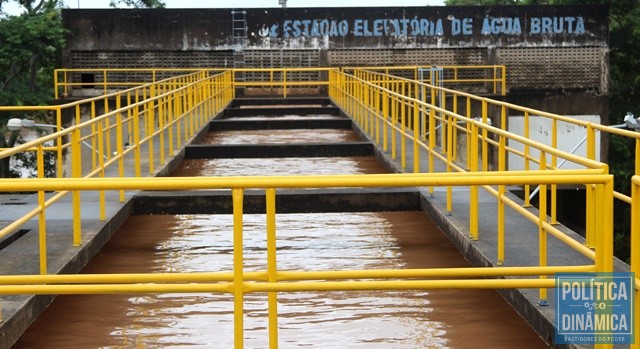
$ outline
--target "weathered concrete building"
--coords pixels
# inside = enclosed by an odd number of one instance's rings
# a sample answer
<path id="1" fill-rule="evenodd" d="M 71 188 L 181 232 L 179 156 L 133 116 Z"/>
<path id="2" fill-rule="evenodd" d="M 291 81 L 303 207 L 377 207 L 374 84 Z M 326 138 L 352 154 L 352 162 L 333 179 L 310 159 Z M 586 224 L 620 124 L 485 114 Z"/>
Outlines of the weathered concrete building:
<path id="1" fill-rule="evenodd" d="M 598 115 L 603 123 L 607 123 L 608 65 L 608 10 L 606 6 L 587 5 L 583 6 L 501 6 L 345 8 L 269 8 L 238 10 L 226 9 L 98 10 L 63 10 L 64 25 L 70 30 L 64 56 L 64 66 L 71 68 L 210 67 L 289 67 L 403 65 L 477 65 L 500 64 L 507 66 L 507 100 L 517 104 L 567 115 Z"/>

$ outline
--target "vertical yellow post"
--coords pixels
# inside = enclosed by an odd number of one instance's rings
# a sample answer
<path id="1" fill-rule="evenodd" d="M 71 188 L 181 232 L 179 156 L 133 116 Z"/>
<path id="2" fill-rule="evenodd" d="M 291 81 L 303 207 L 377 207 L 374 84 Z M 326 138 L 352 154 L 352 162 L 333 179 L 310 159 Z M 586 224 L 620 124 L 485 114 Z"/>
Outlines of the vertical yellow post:
<path id="1" fill-rule="evenodd" d="M 631 218 L 631 225 L 630 248 L 631 252 L 630 265 L 630 271 L 635 274 L 634 286 L 640 276 L 640 181 L 638 181 L 639 177 L 633 177 L 632 182 L 631 195 L 632 199 L 631 210 L 630 214 Z M 634 305 L 635 309 L 634 317 L 635 329 L 634 333 L 636 334 L 635 343 L 631 345 L 632 349 L 640 349 L 640 339 L 637 338 L 640 328 L 640 289 L 634 287 L 635 299 Z M 640 142 L 636 142 L 637 147 Z M 635 166 L 638 166 L 637 161 Z"/>
<path id="2" fill-rule="evenodd" d="M 546 222 L 547 216 L 547 185 L 542 183 L 539 187 L 539 219 L 538 223 L 539 231 L 539 266 L 543 267 L 547 266 L 547 233 L 542 224 Z M 539 293 L 540 296 L 539 305 L 548 305 L 547 298 L 547 288 L 540 288 Z M 540 151 L 540 170 L 546 170 L 546 153 Z M 546 279 L 546 275 L 541 275 L 540 279 Z"/>
<path id="3" fill-rule="evenodd" d="M 452 133 L 450 137 L 452 141 L 451 143 L 451 147 L 450 151 L 452 152 L 452 161 L 457 161 L 457 136 L 458 130 L 456 126 L 457 126 L 457 119 L 453 118 L 452 121 Z M 453 99 L 453 112 L 454 114 L 458 114 L 458 97 L 455 93 L 452 97 Z"/>
<path id="4" fill-rule="evenodd" d="M 97 147 L 99 170 L 99 177 L 103 179 L 105 174 L 104 159 L 105 158 L 104 151 L 104 137 L 103 120 L 99 121 L 97 126 L 98 138 L 98 149 Z M 99 218 L 102 222 L 106 220 L 106 212 L 105 191 L 100 189 L 99 194 Z"/>
<path id="5" fill-rule="evenodd" d="M 47 274 L 47 260 L 46 227 L 46 223 L 45 192 L 41 190 L 38 193 L 39 217 L 38 216 L 39 230 L 39 254 L 40 274 L 44 275 Z M 44 178 L 44 156 L 43 145 L 39 144 L 37 148 L 37 175 L 40 179 Z"/>
<path id="6" fill-rule="evenodd" d="M 268 282 L 273 283 L 277 282 L 277 270 L 276 247 L 276 192 L 274 188 L 270 188 L 266 190 L 266 208 L 267 230 L 267 262 Z M 277 298 L 277 292 L 269 292 L 268 295 L 269 329 L 269 347 L 272 349 L 278 349 L 278 321 Z"/>
<path id="7" fill-rule="evenodd" d="M 557 185 L 553 184 L 551 186 L 551 199 L 550 224 L 557 224 Z M 552 140 L 551 144 L 552 148 L 557 149 L 558 147 L 557 142 L 557 120 L 553 118 L 552 123 Z M 551 168 L 556 170 L 557 164 L 557 158 L 555 155 L 551 155 Z"/>
<path id="8" fill-rule="evenodd" d="M 598 215 L 596 214 L 588 214 L 585 225 L 585 246 L 592 248 L 596 246 L 596 222 Z M 595 161 L 595 131 L 591 125 L 587 125 L 586 129 L 587 135 L 587 158 Z M 596 203 L 595 198 L 596 193 L 595 186 L 591 184 L 587 184 L 586 189 L 586 200 L 587 212 L 595 212 L 595 207 Z"/>
<path id="9" fill-rule="evenodd" d="M 380 134 L 381 108 L 382 92 L 377 88 L 373 89 L 374 93 L 374 99 L 375 103 L 374 107 L 373 120 L 375 127 L 375 136 L 376 144 L 380 145 Z"/>
<path id="10" fill-rule="evenodd" d="M 170 85 L 171 93 L 167 99 L 167 112 L 168 132 L 169 152 L 169 156 L 174 156 L 174 140 L 173 136 L 174 130 L 174 118 L 176 114 L 175 111 L 175 103 L 177 96 L 177 92 L 175 92 L 175 82 Z"/>
<path id="11" fill-rule="evenodd" d="M 401 101 L 401 131 L 400 135 L 401 141 L 400 139 L 401 153 L 401 164 L 402 170 L 406 170 L 406 126 L 407 122 L 406 117 L 408 105 L 406 104 L 406 100 L 404 97 Z M 404 84 L 403 86 L 403 93 L 404 91 Z"/>
<path id="12" fill-rule="evenodd" d="M 58 178 L 64 178 L 64 163 L 62 143 L 62 137 L 57 137 L 56 142 L 57 152 L 56 150 L 57 157 L 57 161 L 56 166 L 57 164 L 56 172 Z M 57 125 L 56 131 L 62 130 L 62 112 L 60 107 L 56 107 L 56 127 Z"/>
<path id="13" fill-rule="evenodd" d="M 443 151 L 447 152 L 449 151 L 447 147 L 448 144 L 447 139 L 446 125 L 445 114 L 441 112 L 439 112 L 439 123 L 441 126 L 441 149 L 443 149 Z M 445 91 L 441 91 L 441 107 L 442 109 L 446 109 L 446 95 Z"/>
<path id="14" fill-rule="evenodd" d="M 470 186 L 470 238 L 473 240 L 478 240 L 479 233 L 478 230 L 478 220 L 479 216 L 478 207 L 478 186 Z M 471 122 L 471 127 L 470 148 L 471 152 L 470 159 L 470 166 L 471 172 L 478 172 L 478 128 L 475 122 Z"/>
<path id="15" fill-rule="evenodd" d="M 150 101 L 147 103 L 145 103 L 146 112 L 148 123 L 147 130 L 148 128 L 148 137 L 147 141 L 148 145 L 149 172 L 149 174 L 153 174 L 155 170 L 154 163 L 154 139 L 153 135 L 155 132 L 155 110 L 154 101 Z"/>
<path id="16" fill-rule="evenodd" d="M 390 130 L 391 134 L 391 156 L 394 161 L 397 157 L 397 148 L 396 143 L 397 139 L 396 135 L 397 131 L 396 130 L 398 118 L 397 111 L 397 100 L 394 94 L 391 98 L 391 126 Z"/>
<path id="17" fill-rule="evenodd" d="M 140 132 L 140 117 L 138 101 L 138 97 L 136 94 L 136 104 L 134 108 L 133 117 L 133 142 L 132 146 L 134 146 L 134 155 L 135 177 L 141 177 L 141 165 Z"/>
<path id="18" fill-rule="evenodd" d="M 505 248 L 505 206 L 503 198 L 505 191 L 505 185 L 501 184 L 498 188 L 498 215 L 497 219 L 498 229 L 497 249 L 498 247 L 497 264 L 500 266 L 504 264 Z M 506 171 L 506 138 L 501 135 L 499 141 L 499 148 L 498 171 Z"/>
<path id="19" fill-rule="evenodd" d="M 428 155 L 428 169 L 429 173 L 434 173 L 435 170 L 434 155 L 436 144 L 436 125 L 435 110 L 432 108 L 430 108 L 428 124 L 429 126 L 429 136 L 428 140 L 429 148 L 427 153 Z M 434 187 L 429 185 L 429 194 L 432 195 L 434 191 Z M 445 130 L 444 129 L 442 133 L 443 135 Z"/>
<path id="20" fill-rule="evenodd" d="M 165 131 L 166 133 L 165 126 L 165 114 L 164 110 L 166 106 L 164 98 L 159 100 L 158 107 L 158 128 L 160 132 L 159 135 L 160 160 L 160 164 L 163 165 L 165 164 Z"/>
<path id="21" fill-rule="evenodd" d="M 383 137 L 383 150 L 386 151 L 388 150 L 388 129 L 387 124 L 389 121 L 389 96 L 387 91 L 382 91 L 382 115 Z"/>
<path id="22" fill-rule="evenodd" d="M 488 160 L 488 132 L 483 126 L 482 133 L 482 171 L 489 171 Z M 487 126 L 488 123 L 488 109 L 487 100 L 483 98 L 482 103 L 482 123 Z"/>
<path id="23" fill-rule="evenodd" d="M 613 194 L 611 189 L 611 197 L 608 199 L 606 184 L 597 184 L 595 190 L 595 203 L 597 215 L 596 219 L 595 258 L 596 272 L 613 272 L 613 240 L 612 219 L 608 216 L 612 215 L 612 209 L 610 213 L 608 207 L 612 206 Z M 594 347 L 598 349 L 613 348 L 611 344 L 596 344 Z"/>
<path id="24" fill-rule="evenodd" d="M 419 150 L 419 146 L 418 142 L 419 138 L 419 119 L 420 111 L 418 102 L 414 99 L 413 106 L 413 163 L 413 167 L 414 173 L 419 173 L 420 171 Z"/>
<path id="25" fill-rule="evenodd" d="M 116 145 L 118 157 L 118 173 L 120 178 L 124 177 L 124 158 L 123 153 L 124 149 L 122 119 L 122 115 L 120 111 L 121 107 L 121 95 L 116 96 L 116 110 L 119 110 L 116 114 Z M 124 190 L 119 190 L 119 199 L 121 203 L 125 200 L 124 194 Z"/>
<path id="26" fill-rule="evenodd" d="M 96 124 L 92 122 L 91 127 L 91 146 L 92 170 L 96 169 L 97 167 L 97 153 L 92 150 L 97 148 L 96 126 Z M 94 120 L 96 116 L 96 108 L 95 101 L 91 101 L 91 120 Z"/>
<path id="27" fill-rule="evenodd" d="M 529 151 L 530 149 L 528 144 L 524 144 L 524 170 L 529 172 L 530 162 L 529 158 L 530 154 Z M 525 184 L 524 187 L 524 202 L 523 207 L 531 207 L 530 200 L 530 184 Z M 524 138 L 529 138 L 529 112 L 525 110 L 524 115 Z"/>
<path id="28" fill-rule="evenodd" d="M 609 179 L 606 183 L 596 185 L 596 201 L 598 218 L 596 231 L 599 236 L 595 239 L 596 247 L 595 251 L 596 255 L 596 272 L 613 272 L 613 176 L 610 174 Z"/>
<path id="29" fill-rule="evenodd" d="M 448 134 L 447 141 L 448 139 L 447 149 L 449 150 L 446 152 L 447 158 L 447 172 L 451 172 L 451 165 L 453 161 L 453 153 L 452 149 L 453 137 L 452 138 L 453 131 L 453 127 L 455 120 L 453 117 L 446 117 L 447 122 L 446 126 L 447 126 L 446 130 Z M 447 214 L 451 216 L 452 208 L 452 186 L 447 186 L 447 200 L 446 204 Z"/>
<path id="30" fill-rule="evenodd" d="M 466 169 L 471 169 L 471 157 L 475 155 L 477 158 L 477 154 L 474 155 L 471 151 L 471 129 L 472 129 L 471 125 L 467 119 L 466 126 L 466 136 L 465 140 L 466 146 Z M 465 116 L 469 119 L 471 119 L 471 98 L 467 96 L 466 101 L 466 114 Z"/>
<path id="31" fill-rule="evenodd" d="M 72 157 L 72 178 L 82 178 L 81 147 L 81 136 L 80 129 L 76 128 L 72 133 L 71 147 Z M 81 198 L 79 189 L 72 192 L 73 220 L 73 246 L 80 246 L 82 241 L 81 236 Z"/>
<path id="32" fill-rule="evenodd" d="M 233 212 L 233 240 L 234 244 L 233 251 L 234 279 L 234 347 L 238 349 L 243 348 L 243 304 L 244 298 L 243 245 L 243 200 L 244 190 L 240 188 L 232 188 Z"/>
<path id="33" fill-rule="evenodd" d="M 110 117 L 108 117 L 104 119 L 104 128 L 103 133 L 105 133 L 103 140 L 105 142 L 105 146 L 106 150 L 103 154 L 104 155 L 109 159 L 110 159 L 112 155 L 111 146 L 111 136 Z M 104 98 L 104 113 L 102 114 L 107 114 L 110 110 L 109 106 L 109 102 L 108 98 Z"/>

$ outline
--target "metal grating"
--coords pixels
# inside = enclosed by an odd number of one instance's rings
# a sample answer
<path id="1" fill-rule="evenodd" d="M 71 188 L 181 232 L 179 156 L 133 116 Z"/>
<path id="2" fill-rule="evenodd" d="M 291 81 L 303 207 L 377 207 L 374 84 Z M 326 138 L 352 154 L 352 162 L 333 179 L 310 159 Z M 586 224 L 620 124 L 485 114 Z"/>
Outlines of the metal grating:
<path id="1" fill-rule="evenodd" d="M 219 51 L 210 51 L 71 51 L 71 68 L 147 68 L 151 67 L 162 68 L 227 68 L 232 66 L 233 55 L 231 50 Z"/>
<path id="2" fill-rule="evenodd" d="M 486 64 L 486 49 L 480 49 L 472 48 L 470 49 L 352 49 L 330 50 L 328 56 L 330 66 L 392 66 L 405 65 L 420 66 L 443 65 L 463 65 Z"/>
<path id="3" fill-rule="evenodd" d="M 560 48 L 538 47 L 529 48 L 500 48 L 497 52 L 500 63 L 508 66 L 507 85 L 512 89 L 580 89 L 593 90 L 602 92 L 601 79 L 602 70 L 604 65 L 605 48 L 599 47 L 566 47 Z"/>

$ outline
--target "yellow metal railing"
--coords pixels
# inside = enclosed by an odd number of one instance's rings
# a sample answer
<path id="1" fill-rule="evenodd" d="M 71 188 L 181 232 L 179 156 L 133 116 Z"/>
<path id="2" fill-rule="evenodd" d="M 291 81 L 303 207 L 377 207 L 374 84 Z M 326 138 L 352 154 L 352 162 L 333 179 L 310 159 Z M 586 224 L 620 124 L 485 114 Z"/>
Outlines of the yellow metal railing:
<path id="1" fill-rule="evenodd" d="M 640 176 L 640 133 L 615 127 L 585 121 L 569 117 L 482 97 L 468 93 L 435 86 L 415 80 L 392 76 L 368 70 L 357 70 L 353 73 L 363 80 L 379 86 L 390 92 L 389 97 L 397 99 L 399 95 L 411 97 L 421 101 L 434 101 L 434 112 L 439 123 L 435 127 L 441 128 L 442 120 L 453 114 L 476 119 L 484 124 L 490 123 L 505 132 L 509 132 L 507 118 L 511 115 L 523 115 L 523 139 L 532 136 L 531 121 L 534 116 L 550 120 L 551 124 L 550 135 L 552 149 L 558 147 L 559 133 L 559 124 L 573 125 L 586 131 L 586 150 L 583 157 L 592 160 L 597 159 L 597 133 L 621 136 L 633 139 L 635 143 L 635 174 Z M 465 129 L 457 124 L 452 124 L 452 131 L 435 131 L 445 133 L 437 137 L 440 142 L 428 144 L 433 148 L 438 147 L 455 162 L 459 159 L 457 142 L 460 134 L 470 134 L 470 128 Z M 483 128 L 481 138 L 481 170 L 490 170 L 490 152 L 498 150 L 500 154 L 500 143 L 491 138 L 489 129 Z M 521 150 L 505 145 L 505 149 L 523 160 L 525 170 L 541 165 L 540 158 L 531 154 L 532 146 L 522 141 Z M 544 166 L 553 169 L 560 168 L 573 161 L 548 153 Z M 550 197 L 550 214 L 552 224 L 557 223 L 557 186 L 551 186 L 549 193 Z M 591 246 L 595 221 L 587 220 L 586 225 L 587 246 Z M 530 207 L 531 187 L 524 185 L 524 207 Z M 629 195 L 615 191 L 615 198 L 630 204 L 632 199 Z M 589 188 L 586 192 L 587 205 L 592 205 L 594 192 Z M 466 169 L 471 169 L 473 157 L 466 156 Z M 422 134 L 427 134 L 429 122 L 420 125 Z M 468 141 L 465 154 L 475 154 Z M 498 167 L 500 167 L 502 157 L 498 156 Z M 382 106 L 377 111 L 383 113 Z M 402 107 L 398 112 L 406 112 Z M 407 114 L 407 121 L 412 116 Z M 447 153 L 448 146 L 452 151 Z M 629 180 L 627 177 L 619 180 Z M 401 102 L 405 105 L 409 102 Z"/>
<path id="2" fill-rule="evenodd" d="M 196 68 L 62 68 L 54 70 L 54 95 L 56 99 L 70 95 L 72 89 L 85 89 L 93 91 L 98 94 L 106 95 L 110 92 L 156 82 L 162 80 L 172 77 L 204 71 L 206 69 Z M 213 74 L 216 70 L 209 70 Z"/>
<path id="3" fill-rule="evenodd" d="M 0 179 L 0 191 L 70 191 L 212 189 L 231 189 L 233 205 L 233 269 L 229 271 L 216 271 L 200 273 L 56 275 L 22 275 L 0 276 L 0 294 L 76 294 L 220 292 L 234 294 L 234 342 L 236 348 L 242 348 L 244 343 L 244 295 L 250 293 L 268 293 L 269 348 L 278 348 L 277 294 L 283 292 L 363 290 L 406 290 L 455 288 L 553 288 L 555 281 L 547 277 L 559 272 L 609 272 L 613 270 L 612 202 L 613 198 L 612 177 L 598 169 L 560 171 L 556 170 L 470 173 L 361 175 L 256 177 L 187 177 L 181 178 L 161 177 L 149 178 L 144 181 L 134 178 L 106 178 Z M 490 268 L 451 268 L 437 269 L 278 271 L 277 266 L 276 189 L 342 187 L 470 186 L 517 185 L 540 185 L 565 184 L 595 186 L 598 197 L 596 209 L 586 213 L 600 217 L 595 249 L 583 251 L 595 263 L 567 266 L 549 266 L 541 261 L 540 265 Z M 245 272 L 243 256 L 243 200 L 246 189 L 265 189 L 267 224 L 267 270 Z M 583 246 L 578 242 L 566 237 L 558 237 L 572 246 Z M 548 229 L 545 216 L 536 223 L 541 230 Z M 546 254 L 546 244 L 540 244 L 540 255 Z M 46 250 L 46 243 L 40 246 Z"/>
<path id="4" fill-rule="evenodd" d="M 372 80 L 381 83 L 387 81 L 384 76 L 395 77 L 400 77 L 429 84 L 445 87 L 451 89 L 459 89 L 469 92 L 475 88 L 475 92 L 479 92 L 506 95 L 507 91 L 507 78 L 505 65 L 438 65 L 434 66 L 409 66 L 371 67 L 343 68 L 343 71 L 357 75 L 360 72 L 374 72 L 379 73 L 381 78 Z"/>
<path id="5" fill-rule="evenodd" d="M 260 95 L 302 95 L 317 94 L 328 85 L 328 71 L 333 68 L 315 68 L 255 68 L 217 69 L 151 68 L 94 68 L 56 69 L 54 73 L 54 83 L 55 99 L 62 97 L 78 94 L 72 90 L 88 91 L 83 97 L 91 96 L 97 94 L 106 94 L 135 86 L 151 83 L 171 77 L 198 72 L 206 71 L 212 74 L 224 71 L 230 71 L 233 75 L 233 81 L 236 88 L 250 89 L 247 94 Z M 89 81 L 82 81 L 84 77 L 90 77 Z"/>
<path id="6" fill-rule="evenodd" d="M 498 160 L 497 170 L 506 171 L 506 158 L 508 153 L 514 154 L 538 165 L 538 170 L 555 169 L 557 159 L 575 164 L 583 168 L 608 170 L 605 164 L 571 154 L 511 133 L 504 129 L 489 125 L 486 100 L 482 106 L 481 118 L 476 119 L 472 117 L 469 99 L 480 98 L 467 93 L 466 115 L 459 114 L 455 98 L 452 112 L 424 101 L 422 96 L 430 96 L 433 101 L 438 89 L 428 85 L 405 79 L 393 79 L 374 72 L 360 72 L 355 75 L 332 71 L 330 95 L 337 104 L 358 123 L 365 132 L 386 151 L 390 150 L 393 160 L 400 156 L 401 167 L 406 168 L 408 154 L 412 152 L 413 173 L 422 172 L 420 151 L 426 152 L 428 168 L 424 171 L 431 173 L 436 172 L 435 158 L 442 160 L 446 167 L 439 171 L 490 171 L 489 146 L 496 147 Z M 505 186 L 494 188 L 485 185 L 486 190 L 498 198 L 499 236 L 504 236 L 504 208 L 505 204 L 531 220 L 540 219 L 514 201 L 505 196 Z M 478 239 L 478 198 L 477 187 L 472 187 L 470 193 L 471 213 L 470 218 L 471 238 Z M 458 163 L 457 142 L 459 133 L 466 135 L 466 167 Z M 551 185 L 552 202 L 550 229 L 560 233 L 551 224 L 555 223 L 555 192 L 557 185 Z M 543 186 L 540 191 L 541 215 L 547 212 L 546 202 L 547 188 Z M 447 190 L 447 210 L 452 211 L 452 191 L 450 186 Z M 514 143 L 523 145 L 524 152 L 513 148 Z M 503 126 L 507 114 L 503 113 Z M 498 262 L 503 261 L 501 252 Z M 547 164 L 549 155 L 552 163 Z M 530 155 L 537 150 L 537 156 Z M 380 83 L 382 78 L 388 81 Z M 434 189 L 429 187 L 431 194 Z"/>
<path id="7" fill-rule="evenodd" d="M 8 149 L 0 149 L 0 158 L 9 157 L 20 152 L 37 151 L 37 171 L 39 179 L 44 177 L 43 153 L 50 150 L 57 154 L 57 176 L 79 178 L 102 177 L 124 177 L 126 172 L 125 161 L 133 158 L 133 176 L 142 176 L 142 167 L 145 162 L 150 174 L 156 171 L 155 163 L 164 165 L 168 157 L 173 157 L 177 149 L 194 136 L 210 117 L 226 107 L 233 98 L 232 77 L 229 71 L 212 75 L 207 70 L 167 79 L 114 93 L 62 105 L 39 107 L 0 107 L 0 111 L 10 113 L 17 116 L 44 111 L 55 115 L 55 125 L 48 125 L 55 129 L 53 133 Z M 39 193 L 39 203 L 37 207 L 10 224 L 0 229 L 0 238 L 7 235 L 38 215 L 44 218 L 45 209 L 68 194 L 69 190 L 63 190 L 45 200 L 44 193 Z M 81 245 L 80 191 L 73 191 L 73 245 Z M 100 191 L 100 219 L 106 219 L 105 193 Z M 41 273 L 46 274 L 46 253 L 41 258 Z M 40 219 L 42 240 L 46 235 L 45 219 Z M 124 192 L 120 192 L 119 200 L 124 202 Z M 62 121 L 67 117 L 69 126 Z M 53 142 L 54 146 L 45 146 L 49 142 Z M 70 160 L 70 165 L 65 166 L 66 160 Z"/>
<path id="8" fill-rule="evenodd" d="M 563 271 L 611 271 L 613 267 L 612 244 L 612 222 L 613 180 L 606 165 L 589 158 L 580 157 L 508 132 L 504 129 L 507 106 L 500 105 L 500 123 L 495 126 L 489 124 L 492 107 L 490 100 L 411 80 L 358 69 L 351 74 L 335 69 L 275 69 L 277 70 L 229 70 L 218 73 L 204 70 L 61 106 L 41 107 L 1 107 L 10 112 L 42 110 L 56 114 L 56 132 L 15 148 L 0 151 L 0 158 L 24 151 L 38 151 L 39 177 L 43 177 L 43 151 L 52 150 L 58 154 L 58 177 L 65 177 L 63 151 L 71 161 L 69 174 L 75 178 L 0 179 L 0 191 L 38 191 L 39 205 L 27 215 L 0 230 L 2 237 L 38 215 L 40 226 L 41 273 L 46 275 L 46 210 L 68 192 L 72 192 L 73 245 L 81 244 L 80 191 L 99 191 L 101 218 L 105 218 L 105 190 L 118 190 L 123 201 L 123 190 L 231 188 L 233 193 L 234 211 L 234 271 L 194 274 L 74 275 L 14 276 L 0 277 L 0 294 L 151 292 L 230 292 L 236 296 L 236 346 L 242 347 L 242 296 L 248 292 L 269 292 L 269 305 L 275 309 L 276 293 L 312 290 L 406 289 L 466 287 L 485 288 L 540 288 L 540 298 L 545 301 L 547 288 L 555 286 L 547 276 Z M 471 239 L 478 239 L 478 188 L 482 187 L 496 197 L 498 206 L 496 255 L 500 265 L 504 262 L 505 236 L 505 206 L 510 207 L 537 226 L 539 263 L 535 266 L 487 268 L 360 271 L 285 272 L 276 270 L 275 225 L 275 188 L 337 187 L 426 186 L 432 194 L 434 187 L 443 186 L 447 191 L 447 210 L 452 211 L 452 187 L 469 186 Z M 327 87 L 331 98 L 395 159 L 399 156 L 404 169 L 411 155 L 414 174 L 298 177 L 150 178 L 143 181 L 129 177 L 142 175 L 143 153 L 147 154 L 149 173 L 155 172 L 154 162 L 161 163 L 204 125 L 207 120 L 231 101 L 237 88 L 282 88 L 283 96 L 292 86 L 304 88 Z M 253 188 L 266 189 L 269 245 L 267 271 L 244 273 L 242 261 L 242 202 L 244 190 Z M 584 186 L 593 193 L 585 208 L 587 221 L 591 222 L 589 246 L 568 236 L 554 226 L 555 210 L 546 208 L 547 188 L 566 184 Z M 577 266 L 547 266 L 547 234 L 554 236 L 595 263 Z M 540 206 L 537 214 L 506 195 L 506 185 L 540 185 Z M 509 152 L 537 165 L 536 170 L 506 171 L 506 156 Z M 466 135 L 466 161 L 461 165 L 458 160 L 458 133 Z M 541 278 L 475 280 L 470 277 L 517 276 L 537 276 Z M 134 173 L 125 176 L 124 158 L 133 152 Z M 571 162 L 581 168 L 574 170 L 560 170 L 556 160 Z M 490 147 L 494 148 L 498 158 L 496 171 L 490 171 Z M 300 75 L 297 84 L 289 85 L 294 72 L 316 75 L 318 80 L 313 81 L 310 76 Z M 240 73 L 257 73 L 256 81 L 237 80 Z M 76 121 L 74 125 L 63 128 L 63 114 Z M 445 173 L 437 173 L 435 159 L 443 160 Z M 277 346 L 277 327 L 270 336 L 272 348 Z M 472 103 L 478 102 L 480 114 L 472 114 Z M 514 148 L 506 142 L 523 144 L 524 152 Z M 422 151 L 426 156 L 426 170 L 421 169 Z M 59 191 L 46 201 L 45 191 Z M 55 141 L 55 147 L 44 147 L 47 141 Z M 270 310 L 270 324 L 278 314 Z M 432 278 L 454 277 L 446 281 Z M 458 109 L 459 100 L 467 104 Z M 343 279 L 358 279 L 354 281 L 334 281 Z"/>
<path id="9" fill-rule="evenodd" d="M 323 88 L 326 91 L 328 84 L 328 72 L 334 68 L 323 68 L 316 67 L 312 68 L 237 68 L 232 70 L 234 75 L 234 83 L 236 88 L 245 88 L 245 95 L 258 95 L 281 96 L 285 97 L 295 95 L 316 95 L 321 93 Z"/>

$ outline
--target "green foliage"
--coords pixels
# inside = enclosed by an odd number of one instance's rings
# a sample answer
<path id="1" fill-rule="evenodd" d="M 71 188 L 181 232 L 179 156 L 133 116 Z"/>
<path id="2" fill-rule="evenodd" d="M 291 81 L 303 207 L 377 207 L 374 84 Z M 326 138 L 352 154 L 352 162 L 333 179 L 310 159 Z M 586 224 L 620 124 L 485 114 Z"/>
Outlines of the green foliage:
<path id="1" fill-rule="evenodd" d="M 110 0 L 110 6 L 114 8 L 118 8 L 121 6 L 129 8 L 165 8 L 165 3 L 161 0 Z"/>
<path id="2" fill-rule="evenodd" d="M 65 31 L 63 27 L 59 9 L 59 0 L 0 0 L 0 6 L 9 1 L 15 1 L 21 5 L 25 11 L 21 15 L 15 16 L 9 16 L 5 15 L 0 17 L 0 105 L 43 105 L 51 103 L 53 95 L 53 70 L 60 65 L 61 51 L 65 42 Z M 0 119 L 0 147 L 12 146 L 15 141 L 15 133 L 7 132 L 6 127 L 7 119 L 11 117 L 34 118 L 38 116 L 32 115 L 1 114 Z M 8 160 L 0 162 L 0 177 L 8 177 Z"/>

